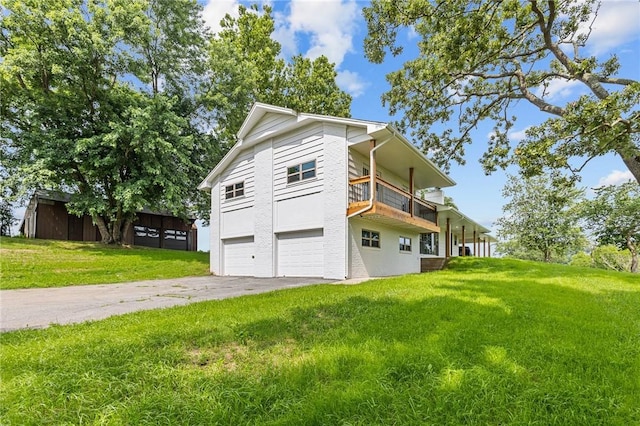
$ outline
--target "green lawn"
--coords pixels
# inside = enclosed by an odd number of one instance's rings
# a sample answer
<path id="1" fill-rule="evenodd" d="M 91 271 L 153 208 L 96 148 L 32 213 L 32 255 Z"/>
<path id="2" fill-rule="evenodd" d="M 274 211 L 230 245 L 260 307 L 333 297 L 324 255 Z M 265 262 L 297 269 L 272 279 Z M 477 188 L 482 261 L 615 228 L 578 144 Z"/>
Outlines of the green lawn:
<path id="1" fill-rule="evenodd" d="M 268 424 L 289 425 L 458 424 L 621 425 L 640 424 L 640 279 L 637 275 L 519 261 L 467 258 L 454 260 L 447 271 L 372 281 L 358 285 L 320 285 L 222 301 L 204 302 L 176 308 L 136 313 L 87 324 L 1 334 L 0 365 L 0 424 L 66 424 L 239 425 Z"/>
<path id="2" fill-rule="evenodd" d="M 205 275 L 209 273 L 209 258 L 207 253 L 154 249 L 138 247 L 132 248 L 125 248 L 118 246 L 107 246 L 95 243 L 27 239 L 0 237 L 0 289 L 7 289 L 41 287 L 54 287 L 74 285 L 112 283 L 151 279 L 174 278 L 186 276 Z"/>

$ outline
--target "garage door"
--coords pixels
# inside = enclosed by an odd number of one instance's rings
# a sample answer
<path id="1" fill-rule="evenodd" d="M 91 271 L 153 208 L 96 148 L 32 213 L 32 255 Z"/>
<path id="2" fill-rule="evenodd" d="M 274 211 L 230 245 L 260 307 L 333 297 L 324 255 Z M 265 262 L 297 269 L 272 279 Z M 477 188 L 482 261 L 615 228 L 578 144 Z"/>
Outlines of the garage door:
<path id="1" fill-rule="evenodd" d="M 223 245 L 224 260 L 223 271 L 223 275 L 242 276 L 255 276 L 254 268 L 255 262 L 254 241 L 254 237 L 239 238 L 224 240 Z"/>
<path id="2" fill-rule="evenodd" d="M 277 258 L 278 266 L 277 271 L 279 276 L 314 277 L 322 277 L 324 273 L 324 260 L 323 233 L 322 229 L 308 231 L 284 233 L 278 235 L 278 247 Z"/>

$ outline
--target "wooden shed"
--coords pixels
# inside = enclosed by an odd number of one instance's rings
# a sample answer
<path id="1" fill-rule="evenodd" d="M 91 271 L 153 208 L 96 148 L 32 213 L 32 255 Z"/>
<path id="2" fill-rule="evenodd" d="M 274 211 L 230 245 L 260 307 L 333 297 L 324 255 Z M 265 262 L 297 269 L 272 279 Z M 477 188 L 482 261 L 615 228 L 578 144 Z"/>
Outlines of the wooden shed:
<path id="1" fill-rule="evenodd" d="M 101 237 L 97 226 L 93 224 L 92 219 L 89 215 L 78 216 L 68 213 L 66 206 L 72 196 L 68 194 L 50 191 L 38 190 L 32 197 L 26 209 L 24 218 L 20 227 L 20 232 L 28 238 L 80 241 L 100 241 Z M 130 229 L 125 232 L 125 243 L 134 245 L 158 248 L 192 251 L 197 251 L 197 228 L 195 224 L 195 217 L 184 220 L 166 213 L 154 212 L 144 209 L 137 213 L 137 218 Z"/>

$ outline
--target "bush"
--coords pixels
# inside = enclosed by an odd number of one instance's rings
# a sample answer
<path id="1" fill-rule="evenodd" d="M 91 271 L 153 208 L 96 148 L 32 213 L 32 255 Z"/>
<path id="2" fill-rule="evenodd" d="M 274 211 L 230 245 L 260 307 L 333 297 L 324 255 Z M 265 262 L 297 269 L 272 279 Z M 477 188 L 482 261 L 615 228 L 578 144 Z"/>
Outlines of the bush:
<path id="1" fill-rule="evenodd" d="M 604 246 L 599 246 L 594 249 L 591 255 L 594 267 L 604 269 L 620 271 L 630 271 L 631 261 L 631 254 L 628 249 L 622 250 L 613 245 L 602 245 Z"/>
<path id="2" fill-rule="evenodd" d="M 591 257 L 587 253 L 583 252 L 578 252 L 572 256 L 570 263 L 572 266 L 587 267 L 593 267 L 593 261 Z"/>

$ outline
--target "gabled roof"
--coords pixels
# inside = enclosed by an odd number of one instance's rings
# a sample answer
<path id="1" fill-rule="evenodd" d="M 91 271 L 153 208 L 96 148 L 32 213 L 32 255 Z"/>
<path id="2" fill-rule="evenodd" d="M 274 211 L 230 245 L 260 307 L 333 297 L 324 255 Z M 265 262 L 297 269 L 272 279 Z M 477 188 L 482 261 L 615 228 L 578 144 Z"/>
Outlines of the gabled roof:
<path id="1" fill-rule="evenodd" d="M 238 141 L 209 174 L 199 185 L 198 189 L 202 190 L 211 188 L 213 180 L 223 172 L 241 152 L 261 142 L 299 127 L 305 124 L 315 122 L 332 123 L 361 128 L 365 129 L 366 135 L 356 142 L 362 144 L 370 140 L 375 140 L 383 142 L 393 141 L 396 149 L 388 150 L 389 155 L 404 156 L 409 156 L 411 165 L 429 169 L 430 186 L 445 187 L 455 185 L 454 181 L 445 174 L 434 164 L 428 159 L 410 142 L 388 123 L 297 112 L 291 109 L 260 103 L 255 103 L 237 134 Z M 265 115 L 271 113 L 281 114 L 292 118 L 282 125 L 260 134 L 250 135 L 251 131 Z"/>

